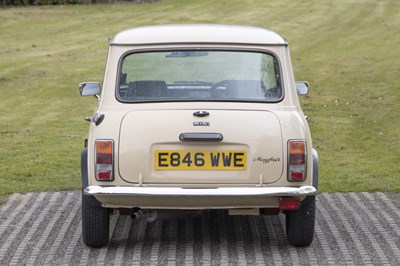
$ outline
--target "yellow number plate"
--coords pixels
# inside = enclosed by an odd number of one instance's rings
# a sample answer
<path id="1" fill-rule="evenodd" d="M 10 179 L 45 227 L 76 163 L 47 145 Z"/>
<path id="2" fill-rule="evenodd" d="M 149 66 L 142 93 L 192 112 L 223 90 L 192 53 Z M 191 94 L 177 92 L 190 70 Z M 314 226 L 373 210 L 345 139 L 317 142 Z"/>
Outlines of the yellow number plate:
<path id="1" fill-rule="evenodd" d="M 156 170 L 246 170 L 246 152 L 241 150 L 198 150 L 194 151 L 186 150 L 156 150 L 154 153 L 154 166 Z"/>

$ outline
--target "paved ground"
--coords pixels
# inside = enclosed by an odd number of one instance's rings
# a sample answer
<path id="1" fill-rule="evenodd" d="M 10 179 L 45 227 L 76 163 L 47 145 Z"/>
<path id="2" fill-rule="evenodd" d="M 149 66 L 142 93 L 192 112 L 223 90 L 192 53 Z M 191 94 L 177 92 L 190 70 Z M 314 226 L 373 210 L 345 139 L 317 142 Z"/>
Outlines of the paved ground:
<path id="1" fill-rule="evenodd" d="M 103 264 L 110 265 L 158 265 L 203 265 L 333 265 L 400 265 L 400 194 L 380 193 L 345 193 L 323 194 L 318 196 L 316 232 L 314 243 L 309 248 L 295 248 L 288 246 L 284 234 L 284 216 L 250 217 L 231 217 L 220 211 L 211 211 L 202 216 L 179 221 L 157 221 L 153 223 L 143 221 L 133 221 L 125 216 L 114 215 L 111 221 L 112 238 L 109 247 L 101 249 L 91 249 L 84 246 L 81 237 L 80 191 L 63 192 L 14 194 L 0 210 L 0 265 L 67 265 L 99 265 Z"/>

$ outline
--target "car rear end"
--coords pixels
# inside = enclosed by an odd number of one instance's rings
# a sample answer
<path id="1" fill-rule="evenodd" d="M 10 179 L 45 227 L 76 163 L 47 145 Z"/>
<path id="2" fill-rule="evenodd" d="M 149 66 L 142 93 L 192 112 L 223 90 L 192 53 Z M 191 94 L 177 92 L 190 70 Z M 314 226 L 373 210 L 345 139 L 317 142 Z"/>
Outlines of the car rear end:
<path id="1" fill-rule="evenodd" d="M 118 209 L 128 213 L 140 210 L 157 210 L 162 209 L 179 210 L 229 209 L 231 214 L 257 214 L 283 211 L 298 215 L 287 215 L 288 230 L 297 231 L 303 218 L 302 205 L 306 206 L 308 214 L 314 208 L 317 183 L 315 165 L 316 153 L 312 148 L 310 133 L 299 104 L 286 41 L 276 34 L 262 29 L 224 26 L 166 26 L 134 29 L 116 35 L 111 42 L 105 78 L 99 108 L 91 125 L 83 164 L 87 172 L 83 171 L 84 197 L 90 197 L 95 204 L 90 205 L 105 210 Z M 298 246 L 311 244 L 309 231 L 305 240 L 294 233 L 288 235 L 289 242 Z M 88 246 L 101 246 L 105 240 L 104 236 L 102 242 L 86 240 Z M 249 38 L 237 38 L 239 31 Z M 315 212 L 308 219 L 312 224 Z"/>

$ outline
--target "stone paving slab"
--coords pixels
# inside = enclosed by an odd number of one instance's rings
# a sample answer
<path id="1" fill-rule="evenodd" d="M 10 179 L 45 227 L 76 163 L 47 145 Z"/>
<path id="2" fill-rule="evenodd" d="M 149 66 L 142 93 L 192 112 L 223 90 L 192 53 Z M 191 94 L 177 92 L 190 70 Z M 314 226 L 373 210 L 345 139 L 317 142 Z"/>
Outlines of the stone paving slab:
<path id="1" fill-rule="evenodd" d="M 307 248 L 295 248 L 288 245 L 285 236 L 284 216 L 229 216 L 223 211 L 210 211 L 201 216 L 178 221 L 157 221 L 149 224 L 142 220 L 135 221 L 126 216 L 113 215 L 111 221 L 111 232 L 112 236 L 109 246 L 101 249 L 89 249 L 81 241 L 81 198 L 80 191 L 66 191 L 19 194 L 13 194 L 0 210 L 0 265 L 400 265 L 400 193 L 338 193 L 320 194 L 317 198 L 317 217 L 315 238 L 313 244 Z"/>

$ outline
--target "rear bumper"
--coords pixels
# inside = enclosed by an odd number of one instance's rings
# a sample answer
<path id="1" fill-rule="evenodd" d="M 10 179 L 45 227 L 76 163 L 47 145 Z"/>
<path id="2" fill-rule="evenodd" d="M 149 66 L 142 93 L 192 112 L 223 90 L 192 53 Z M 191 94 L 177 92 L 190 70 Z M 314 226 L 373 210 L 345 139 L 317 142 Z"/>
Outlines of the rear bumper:
<path id="1" fill-rule="evenodd" d="M 292 187 L 227 187 L 207 189 L 199 189 L 175 187 L 111 187 L 89 186 L 84 189 L 84 194 L 97 196 L 98 195 L 121 196 L 169 196 L 192 197 L 200 197 L 205 196 L 209 197 L 218 196 L 301 196 L 312 195 L 316 193 L 316 189 L 312 186 Z"/>
<path id="2" fill-rule="evenodd" d="M 84 194 L 94 196 L 102 203 L 104 207 L 115 208 L 131 208 L 135 207 L 146 208 L 185 209 L 201 209 L 224 208 L 276 208 L 279 204 L 279 198 L 288 196 L 303 197 L 316 194 L 317 190 L 313 186 L 291 187 L 224 187 L 208 189 L 202 189 L 174 187 L 113 187 L 89 186 L 84 189 Z"/>

